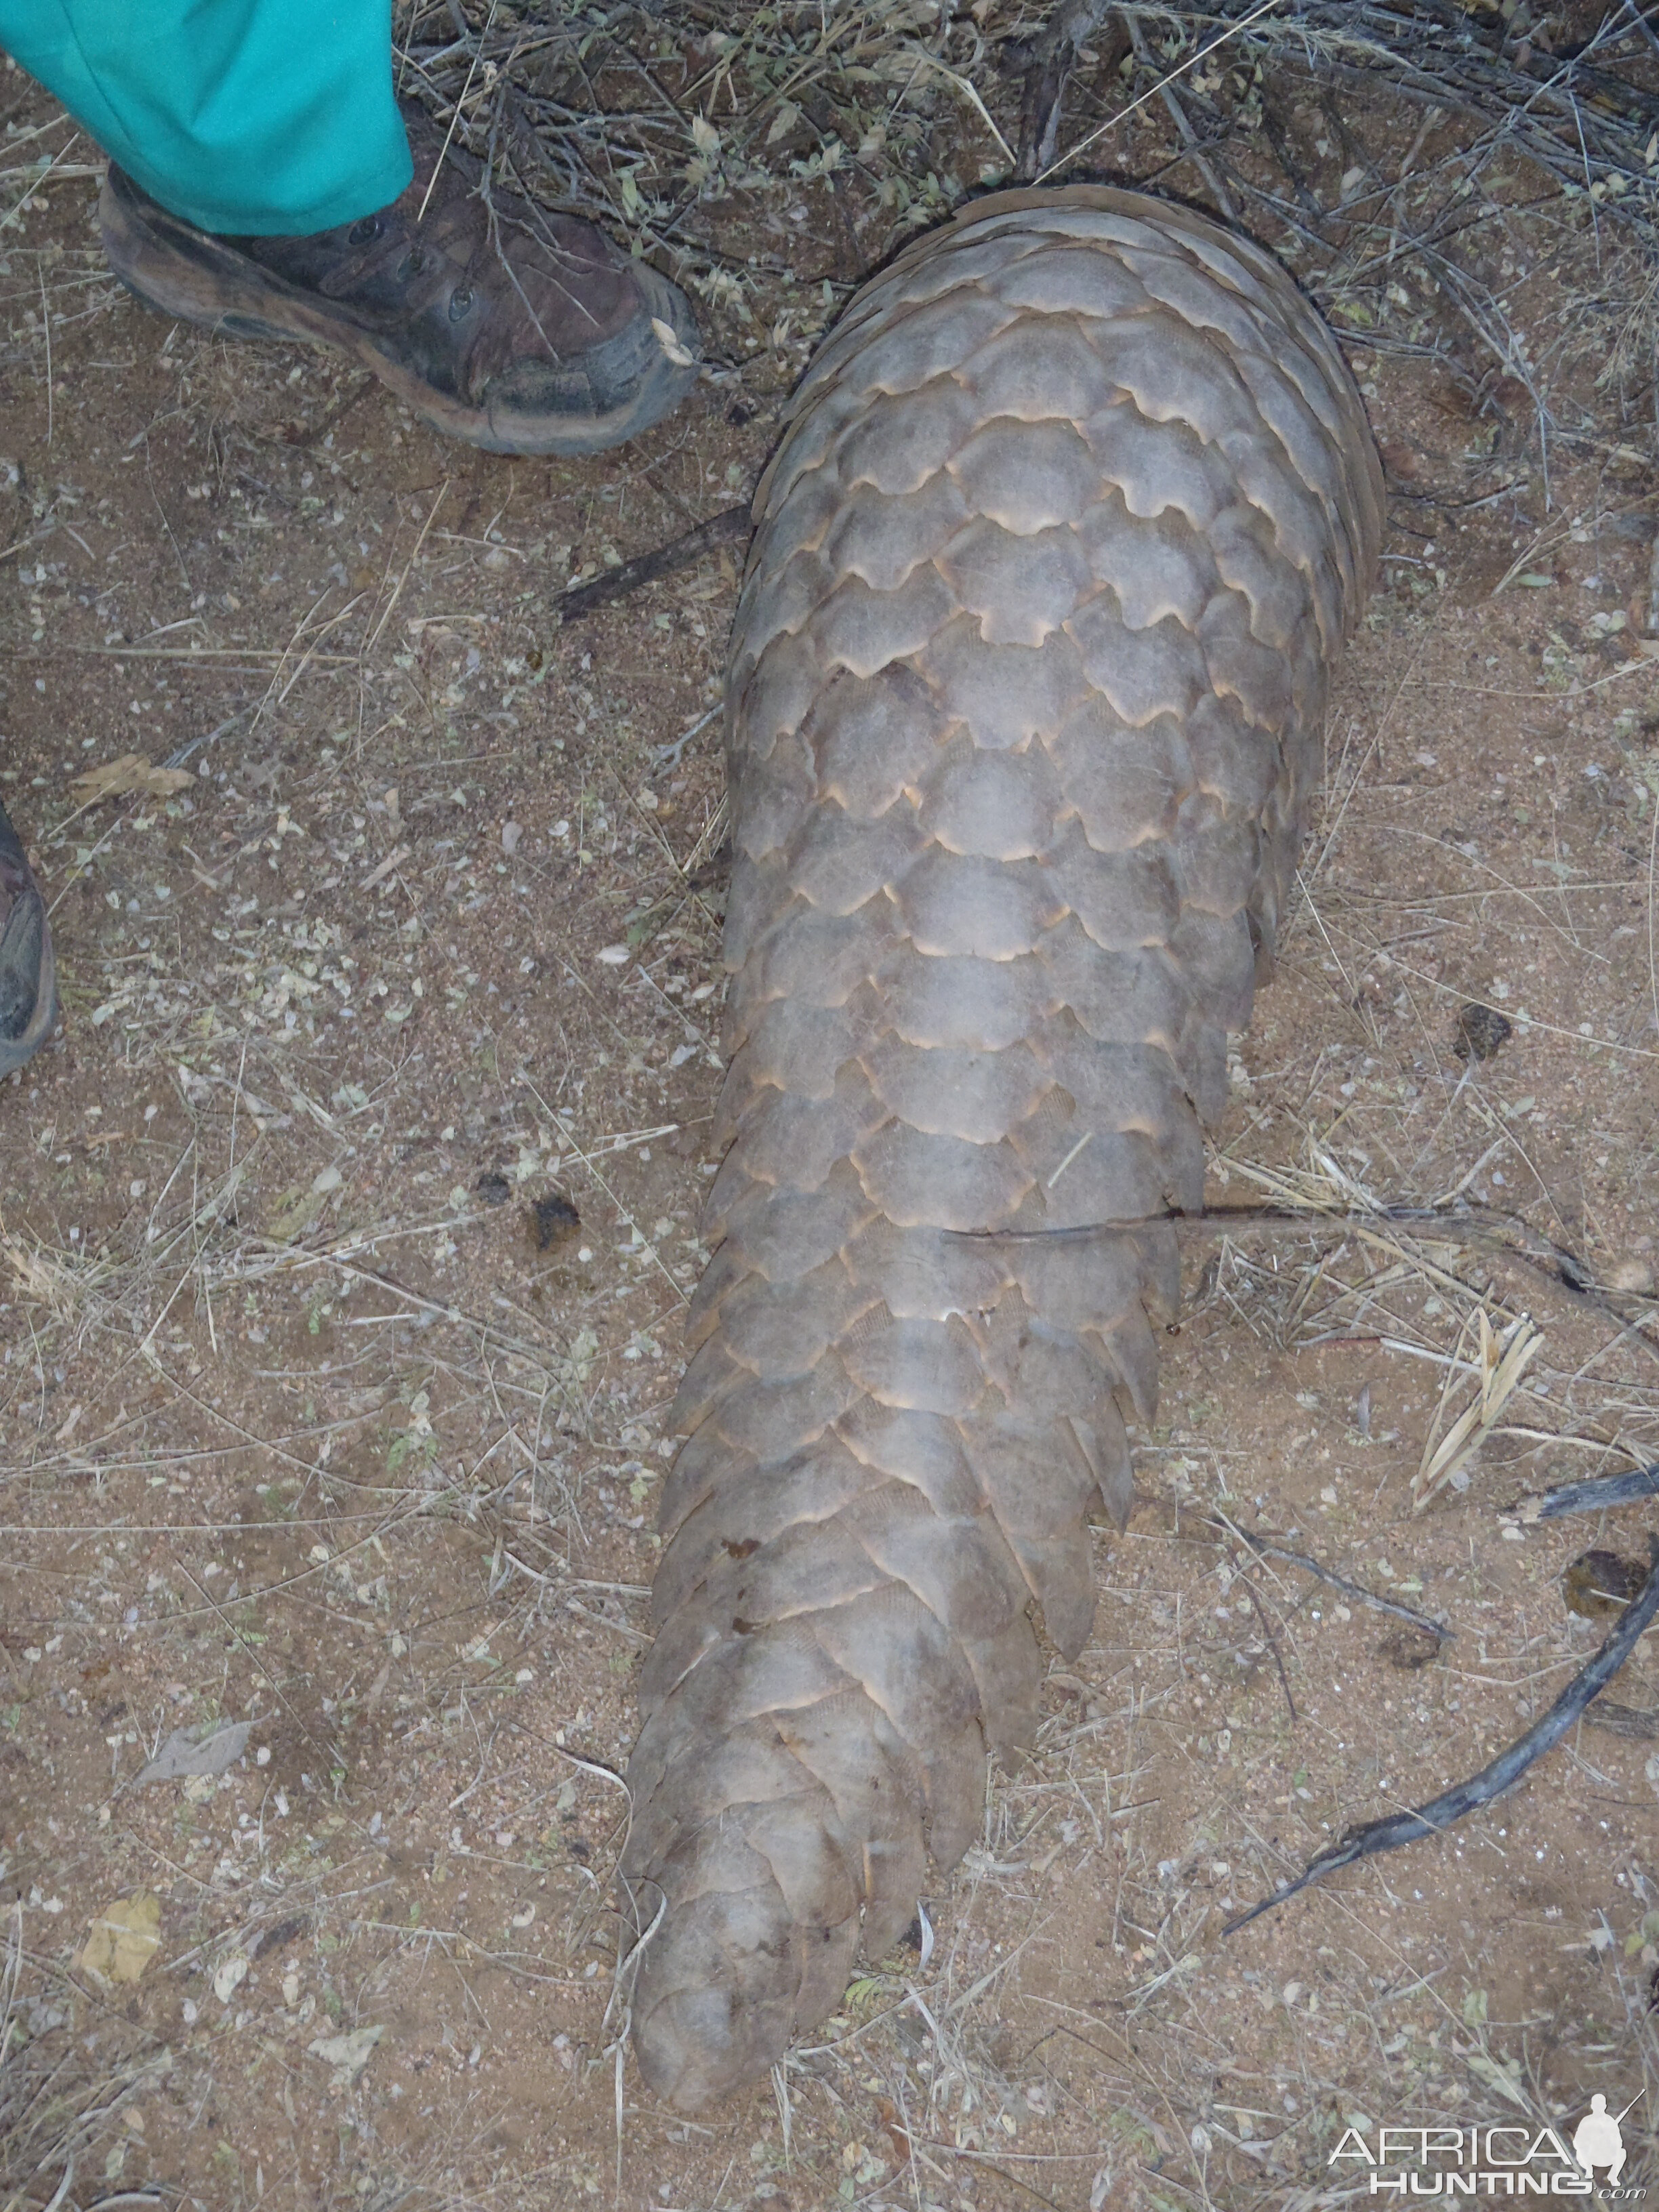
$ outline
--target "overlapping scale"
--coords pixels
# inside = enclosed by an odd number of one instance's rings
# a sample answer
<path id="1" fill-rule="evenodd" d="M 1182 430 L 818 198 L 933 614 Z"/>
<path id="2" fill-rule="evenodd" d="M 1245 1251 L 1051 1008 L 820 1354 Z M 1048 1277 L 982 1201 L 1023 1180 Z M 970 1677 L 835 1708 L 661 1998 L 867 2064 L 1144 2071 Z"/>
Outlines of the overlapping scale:
<path id="1" fill-rule="evenodd" d="M 709 1197 L 715 1255 L 695 1302 L 678 1424 L 689 1432 L 668 1483 L 625 1875 L 647 1926 L 633 2008 L 647 2080 L 688 2110 L 757 2075 L 837 2002 L 860 1949 L 876 1957 L 910 1919 L 929 1864 L 948 1870 L 977 1826 L 986 1755 L 1028 1742 L 1038 1706 L 1039 1638 L 1075 1652 L 1094 1613 L 1087 1520 L 1126 1517 L 1132 1485 L 1125 1420 L 1152 1418 L 1161 1327 L 1179 1287 L 1170 1212 L 1201 1201 L 1203 1125 L 1224 1099 L 1226 1031 L 1243 1026 L 1291 879 L 1331 662 L 1369 587 L 1382 528 L 1381 475 L 1359 402 L 1328 331 L 1267 256 L 1188 210 L 1097 188 L 1003 194 L 915 245 L 856 300 L 810 370 L 757 501 L 757 531 L 732 645 L 728 698 L 736 867 L 727 921 L 726 1157 Z"/>

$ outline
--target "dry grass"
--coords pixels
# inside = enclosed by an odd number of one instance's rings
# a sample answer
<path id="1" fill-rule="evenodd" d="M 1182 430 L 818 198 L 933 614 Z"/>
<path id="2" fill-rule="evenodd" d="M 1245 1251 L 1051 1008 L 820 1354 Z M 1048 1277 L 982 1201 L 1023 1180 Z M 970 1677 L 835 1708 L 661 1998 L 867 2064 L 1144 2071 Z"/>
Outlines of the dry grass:
<path id="1" fill-rule="evenodd" d="M 1073 61 L 1048 125 L 1044 180 L 1102 173 L 1194 196 L 1273 241 L 1334 320 L 1386 353 L 1448 362 L 1476 416 L 1498 419 L 1521 402 L 1534 419 L 1543 468 L 1553 438 L 1594 431 L 1601 421 L 1559 413 L 1561 351 L 1598 325 L 1602 384 L 1624 426 L 1648 377 L 1655 310 L 1656 167 L 1650 148 L 1659 106 L 1643 76 L 1652 38 L 1635 9 L 1607 9 L 1586 34 L 1563 10 L 1527 40 L 1495 6 L 1340 0 L 1288 9 L 1252 0 L 1204 7 L 1086 3 L 1070 15 Z M 413 7 L 403 25 L 402 65 L 507 180 L 617 222 L 691 283 L 736 339 L 722 366 L 734 375 L 757 353 L 793 364 L 846 290 L 908 234 L 975 191 L 1036 173 L 1018 154 L 1028 72 L 1049 11 L 990 4 L 948 18 L 931 7 L 853 6 L 763 7 L 661 23 L 658 42 L 695 57 L 672 94 L 629 19 L 571 14 L 557 25 L 509 22 L 501 12 Z M 831 194 L 837 239 L 812 301 L 797 269 L 795 300 L 775 313 L 776 269 L 724 249 L 716 210 L 736 193 L 787 202 L 817 181 Z M 1502 181 L 1522 175 L 1527 251 L 1551 235 L 1592 248 L 1595 278 L 1574 283 L 1574 321 L 1542 351 L 1521 334 L 1508 286 L 1487 265 L 1515 246 L 1518 213 Z M 1344 161 L 1338 195 L 1322 200 L 1297 146 L 1291 112 L 1314 108 Z M 1394 118 L 1390 163 L 1364 149 L 1343 118 L 1346 103 Z M 1148 161 L 1147 137 L 1173 119 L 1182 151 Z"/>
<path id="2" fill-rule="evenodd" d="M 167 2075 L 172 2057 L 52 1969 L 46 1957 L 25 1950 L 25 1911 L 20 1902 L 9 1917 L 0 1970 L 0 2205 L 5 2212 L 58 2212 L 72 2201 L 117 2203 L 125 2153 L 120 2131 L 124 2118 Z"/>

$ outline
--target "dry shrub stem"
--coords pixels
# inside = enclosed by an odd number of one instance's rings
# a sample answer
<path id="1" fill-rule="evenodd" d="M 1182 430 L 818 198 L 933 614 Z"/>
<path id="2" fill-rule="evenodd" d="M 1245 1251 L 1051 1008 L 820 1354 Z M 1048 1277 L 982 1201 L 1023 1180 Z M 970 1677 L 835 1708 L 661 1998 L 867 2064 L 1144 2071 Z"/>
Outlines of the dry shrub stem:
<path id="1" fill-rule="evenodd" d="M 1650 1537 L 1650 1571 L 1640 1594 L 1632 1600 L 1601 1648 L 1534 1724 L 1480 1772 L 1412 1812 L 1391 1815 L 1348 1830 L 1336 1844 L 1317 1855 L 1295 1880 L 1225 1923 L 1223 1932 L 1230 1936 L 1329 1874 L 1362 1860 L 1443 1832 L 1514 1788 L 1531 1766 L 1559 1743 L 1632 1656 L 1641 1638 L 1659 1613 L 1659 1536 Z"/>

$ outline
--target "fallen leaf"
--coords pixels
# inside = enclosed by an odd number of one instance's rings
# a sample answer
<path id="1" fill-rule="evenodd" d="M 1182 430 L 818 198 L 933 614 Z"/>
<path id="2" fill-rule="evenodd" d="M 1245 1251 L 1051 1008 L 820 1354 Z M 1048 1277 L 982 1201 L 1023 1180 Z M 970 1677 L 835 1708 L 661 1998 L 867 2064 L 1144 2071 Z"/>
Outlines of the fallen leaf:
<path id="1" fill-rule="evenodd" d="M 91 1933 L 78 1961 L 83 1971 L 98 1981 L 125 1984 L 136 1984 L 160 1947 L 160 1900 L 152 1893 L 139 1892 L 131 1899 L 117 1901 L 93 1923 Z"/>
<path id="2" fill-rule="evenodd" d="M 265 1218 L 265 1234 L 276 1243 L 292 1243 L 313 1228 L 325 1208 L 327 1194 L 292 1188 L 280 1194 Z"/>
<path id="3" fill-rule="evenodd" d="M 153 766 L 146 755 L 129 754 L 72 778 L 69 789 L 82 806 L 88 806 L 104 799 L 137 793 L 162 798 L 191 787 L 197 779 L 186 769 Z"/>
<path id="4" fill-rule="evenodd" d="M 187 1777 L 216 1777 L 224 1772 L 244 1753 L 252 1723 L 245 1722 L 218 1727 L 199 1741 L 187 1729 L 176 1729 L 135 1778 L 138 1784 L 182 1779 Z"/>
<path id="5" fill-rule="evenodd" d="M 222 2004 L 228 2004 L 249 1972 L 251 1962 L 246 1953 L 234 1950 L 223 1959 L 215 1971 L 212 1978 L 213 1992 Z"/>
<path id="6" fill-rule="evenodd" d="M 663 353 L 673 365 L 683 368 L 695 366 L 696 357 L 689 351 L 671 325 L 660 318 L 652 317 L 651 321 L 653 333 Z"/>
<path id="7" fill-rule="evenodd" d="M 915 2157 L 915 2145 L 898 2109 L 886 2096 L 878 2096 L 874 2100 L 882 2126 L 887 2136 L 896 2158 L 902 2166 L 908 2165 Z"/>
<path id="8" fill-rule="evenodd" d="M 1524 2112 L 1529 2109 L 1527 2098 L 1519 2081 L 1519 2062 L 1513 2058 L 1500 2062 L 1484 2052 L 1476 2051 L 1462 2054 L 1468 2069 L 1489 2087 Z"/>
<path id="9" fill-rule="evenodd" d="M 406 843 L 398 845 L 362 881 L 359 888 L 364 891 L 374 889 L 389 875 L 410 857 L 413 848 Z M 388 809 L 392 813 L 395 820 L 395 811 Z"/>
<path id="10" fill-rule="evenodd" d="M 315 2039 L 308 2046 L 308 2052 L 334 2069 L 334 2087 L 349 2087 L 363 2071 L 374 2048 L 386 2032 L 384 2026 L 374 2026 L 326 2038 Z"/>

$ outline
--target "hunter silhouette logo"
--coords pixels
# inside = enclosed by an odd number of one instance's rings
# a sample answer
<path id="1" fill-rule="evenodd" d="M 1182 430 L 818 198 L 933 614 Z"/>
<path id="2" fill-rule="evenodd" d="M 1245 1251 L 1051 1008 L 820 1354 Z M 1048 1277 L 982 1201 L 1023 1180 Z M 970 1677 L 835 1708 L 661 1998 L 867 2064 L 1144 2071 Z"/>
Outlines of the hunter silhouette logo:
<path id="1" fill-rule="evenodd" d="M 1605 2180 L 1610 2186 L 1618 2185 L 1627 2155 L 1622 2139 L 1620 2123 L 1632 2107 L 1629 2105 L 1616 2118 L 1607 2113 L 1606 2095 L 1596 2092 L 1590 2100 L 1590 2110 L 1580 2122 L 1572 2137 L 1572 2150 L 1586 2176 L 1594 2180 L 1596 2167 L 1607 2167 Z"/>

